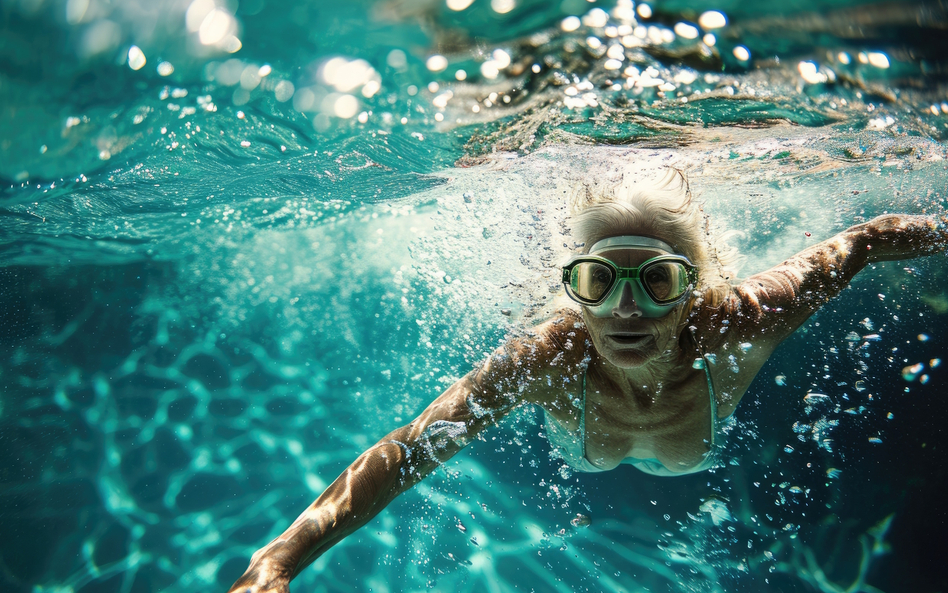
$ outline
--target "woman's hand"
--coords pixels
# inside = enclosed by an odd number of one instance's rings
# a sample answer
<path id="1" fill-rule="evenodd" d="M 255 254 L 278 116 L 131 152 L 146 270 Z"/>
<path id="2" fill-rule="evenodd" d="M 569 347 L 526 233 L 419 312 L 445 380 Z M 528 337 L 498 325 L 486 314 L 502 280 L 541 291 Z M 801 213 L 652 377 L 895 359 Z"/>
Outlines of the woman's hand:
<path id="1" fill-rule="evenodd" d="M 289 593 L 289 584 L 292 572 L 282 565 L 278 558 L 267 555 L 258 557 L 259 551 L 252 560 L 249 568 L 232 586 L 228 593 Z"/>

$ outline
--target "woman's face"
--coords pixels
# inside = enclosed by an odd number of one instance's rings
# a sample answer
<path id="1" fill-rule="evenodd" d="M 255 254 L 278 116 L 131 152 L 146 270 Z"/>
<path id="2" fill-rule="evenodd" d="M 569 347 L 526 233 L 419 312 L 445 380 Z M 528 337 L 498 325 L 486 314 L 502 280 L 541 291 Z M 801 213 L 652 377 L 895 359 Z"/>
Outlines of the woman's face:
<path id="1" fill-rule="evenodd" d="M 597 351 L 605 360 L 620 368 L 632 368 L 640 366 L 675 348 L 680 328 L 684 319 L 687 302 L 675 307 L 665 317 L 645 318 L 634 297 L 629 282 L 623 282 L 615 290 L 621 291 L 617 299 L 606 299 L 614 305 L 608 308 L 598 307 L 594 309 L 582 306 L 584 320 Z M 610 260 L 620 267 L 635 267 L 652 258 L 669 253 L 661 250 L 648 248 L 617 248 L 595 253 Z"/>

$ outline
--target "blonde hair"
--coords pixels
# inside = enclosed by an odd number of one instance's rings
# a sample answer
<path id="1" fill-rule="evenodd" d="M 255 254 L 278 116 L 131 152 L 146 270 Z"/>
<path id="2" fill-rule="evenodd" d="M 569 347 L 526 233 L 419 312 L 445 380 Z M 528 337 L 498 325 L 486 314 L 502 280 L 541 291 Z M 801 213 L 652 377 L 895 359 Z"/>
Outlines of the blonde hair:
<path id="1" fill-rule="evenodd" d="M 711 307 L 720 305 L 730 290 L 744 256 L 726 242 L 737 232 L 715 232 L 701 205 L 693 196 L 685 173 L 669 166 L 659 179 L 651 179 L 637 175 L 623 175 L 620 183 L 586 180 L 574 187 L 571 203 L 571 216 L 569 224 L 574 241 L 578 244 L 583 244 L 582 253 L 586 253 L 594 243 L 604 238 L 621 235 L 637 234 L 654 237 L 666 241 L 695 264 L 699 277 L 696 295 Z"/>

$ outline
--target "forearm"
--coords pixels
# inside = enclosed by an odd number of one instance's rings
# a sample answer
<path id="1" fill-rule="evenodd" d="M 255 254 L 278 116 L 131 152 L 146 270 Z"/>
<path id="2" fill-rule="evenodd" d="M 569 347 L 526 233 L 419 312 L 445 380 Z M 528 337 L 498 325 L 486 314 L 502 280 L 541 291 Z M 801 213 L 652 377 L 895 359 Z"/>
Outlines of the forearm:
<path id="1" fill-rule="evenodd" d="M 395 431 L 364 453 L 339 476 L 296 520 L 283 534 L 267 546 L 282 556 L 284 566 L 293 567 L 292 578 L 337 542 L 358 529 L 381 511 L 396 497 L 423 477 L 431 469 L 410 467 L 410 460 L 405 450 L 396 443 L 401 431 Z M 419 469 L 427 470 L 422 474 Z"/>
<path id="2" fill-rule="evenodd" d="M 364 453 L 353 463 L 278 537 L 255 553 L 247 570 L 231 589 L 238 592 L 276 577 L 287 583 L 336 543 L 368 522 L 399 494 L 419 481 L 438 464 L 432 460 L 417 458 L 425 455 L 411 454 L 402 444 L 410 427 L 403 427 L 388 435 Z M 264 586 L 258 590 L 269 590 Z"/>
<path id="3" fill-rule="evenodd" d="M 851 244 L 853 252 L 865 253 L 866 263 L 906 259 L 929 255 L 945 250 L 948 245 L 948 234 L 944 218 L 927 216 L 892 214 L 877 217 L 863 224 L 855 226 L 844 232 Z"/>
<path id="4" fill-rule="evenodd" d="M 410 488 L 435 468 L 466 446 L 476 433 L 505 413 L 507 408 L 498 408 L 495 401 L 477 385 L 472 372 L 451 387 L 437 399 L 413 422 L 392 432 L 364 453 L 337 478 L 316 501 L 303 512 L 285 532 L 254 554 L 249 569 L 232 587 L 231 591 L 285 591 L 268 583 L 279 581 L 286 583 L 336 543 L 365 524 L 402 492 Z M 476 415 L 471 412 L 469 404 L 477 401 L 484 414 Z"/>
<path id="5" fill-rule="evenodd" d="M 728 317 L 734 313 L 745 337 L 757 339 L 766 332 L 775 344 L 798 327 L 814 312 L 841 292 L 866 265 L 874 262 L 912 258 L 944 251 L 948 242 L 948 232 L 939 218 L 907 215 L 885 215 L 853 227 L 804 250 L 771 269 L 747 278 L 736 290 L 736 299 L 732 302 L 730 313 L 722 310 L 721 315 Z"/>

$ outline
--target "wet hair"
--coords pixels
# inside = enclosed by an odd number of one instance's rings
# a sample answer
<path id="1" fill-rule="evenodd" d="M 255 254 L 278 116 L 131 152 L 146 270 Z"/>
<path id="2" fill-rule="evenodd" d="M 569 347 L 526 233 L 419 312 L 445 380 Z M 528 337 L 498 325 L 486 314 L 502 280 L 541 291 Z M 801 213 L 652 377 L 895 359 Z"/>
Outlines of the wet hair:
<path id="1" fill-rule="evenodd" d="M 569 225 L 573 239 L 577 244 L 583 244 L 582 253 L 586 253 L 594 243 L 604 238 L 623 235 L 651 236 L 669 243 L 681 254 L 689 258 L 698 268 L 699 278 L 696 295 L 712 306 L 719 306 L 729 292 L 743 257 L 727 241 L 737 233 L 715 232 L 699 201 L 694 198 L 685 174 L 680 170 L 669 167 L 657 179 L 628 174 L 619 183 L 587 180 L 574 187 Z"/>

